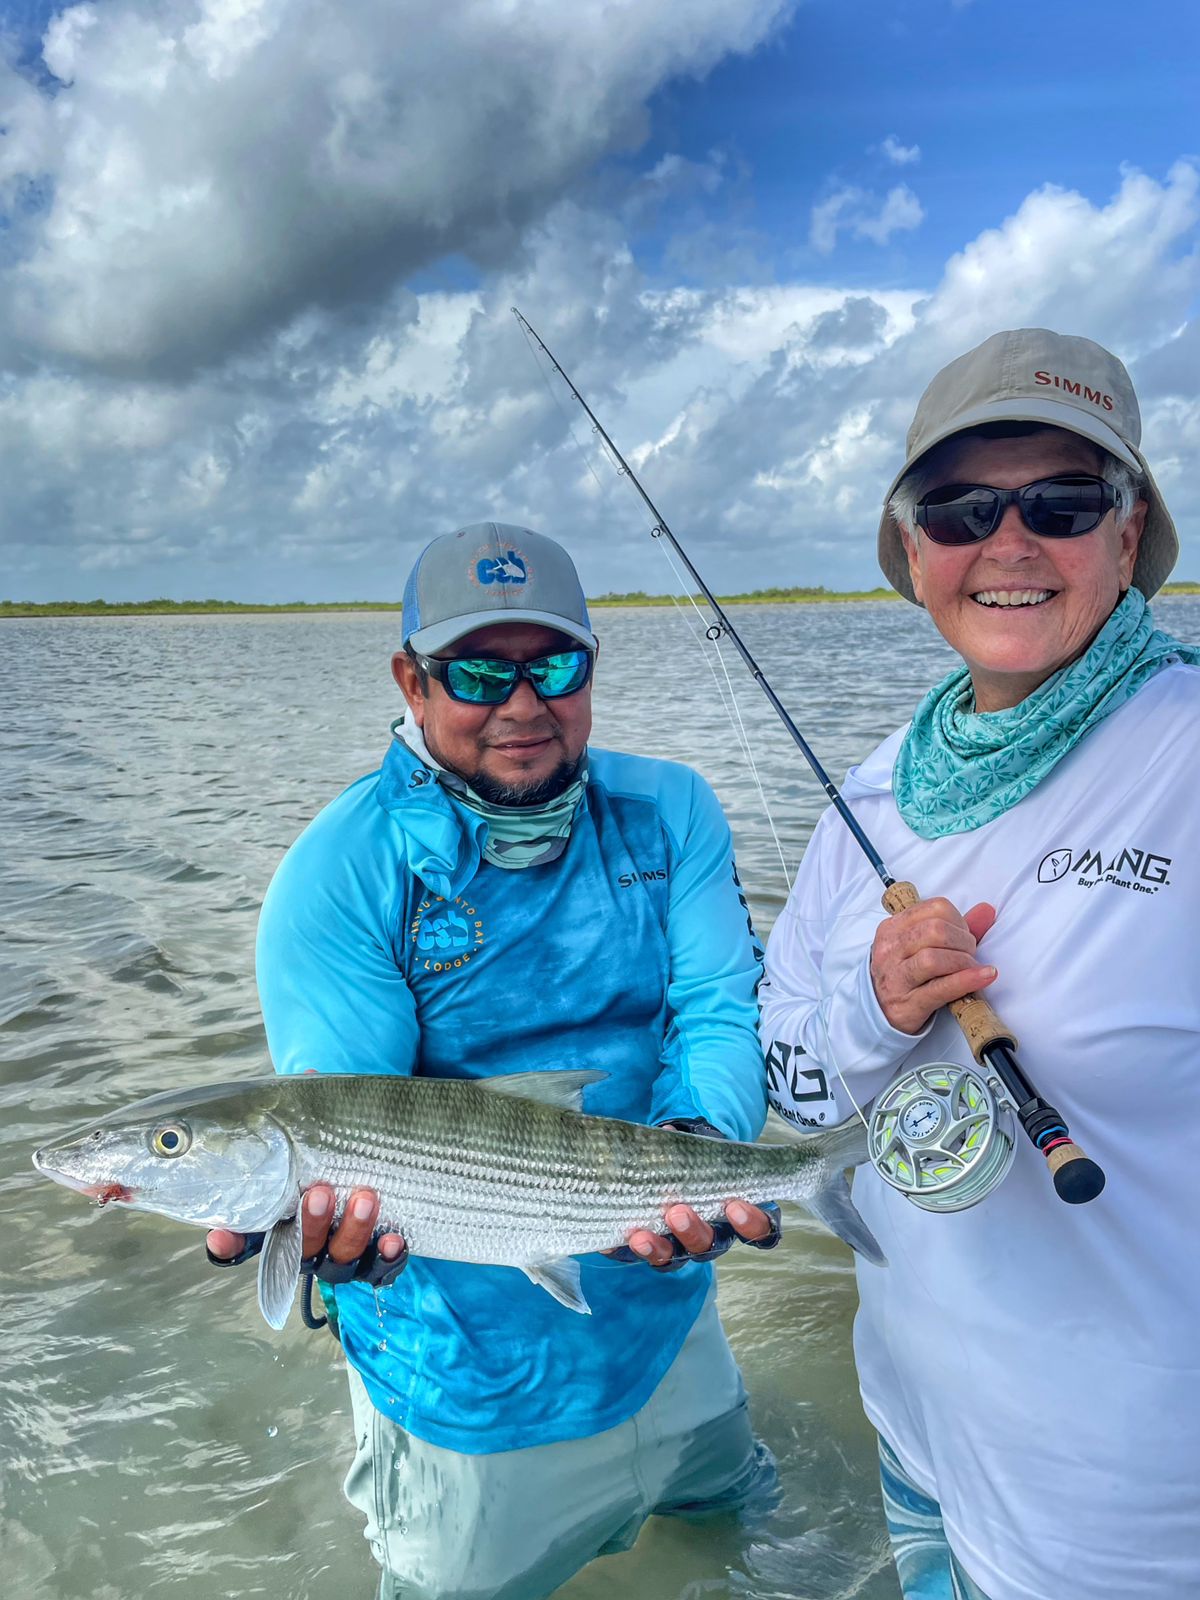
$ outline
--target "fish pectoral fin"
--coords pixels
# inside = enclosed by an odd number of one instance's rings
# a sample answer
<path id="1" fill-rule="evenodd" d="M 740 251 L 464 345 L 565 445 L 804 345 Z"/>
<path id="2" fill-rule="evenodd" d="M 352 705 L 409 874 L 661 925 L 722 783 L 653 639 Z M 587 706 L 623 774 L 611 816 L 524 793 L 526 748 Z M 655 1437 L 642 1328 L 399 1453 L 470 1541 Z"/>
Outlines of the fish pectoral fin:
<path id="1" fill-rule="evenodd" d="M 269 1326 L 278 1331 L 284 1327 L 295 1297 L 302 1258 L 302 1229 L 298 1211 L 294 1217 L 276 1222 L 268 1234 L 259 1260 L 258 1279 L 258 1303 L 263 1316 Z"/>
<path id="2" fill-rule="evenodd" d="M 843 1173 L 839 1171 L 831 1182 L 814 1196 L 801 1203 L 831 1231 L 869 1261 L 878 1266 L 887 1266 L 887 1260 L 874 1236 L 854 1205 Z"/>
<path id="3" fill-rule="evenodd" d="M 566 1257 L 527 1266 L 522 1269 L 531 1281 L 551 1294 L 560 1304 L 577 1313 L 591 1315 L 591 1309 L 581 1289 L 579 1263 L 574 1258 Z"/>
<path id="4" fill-rule="evenodd" d="M 552 1070 L 501 1075 L 473 1080 L 479 1088 L 495 1093 L 529 1099 L 575 1111 L 582 1111 L 582 1094 L 586 1087 L 607 1077 L 608 1073 L 598 1070 Z"/>

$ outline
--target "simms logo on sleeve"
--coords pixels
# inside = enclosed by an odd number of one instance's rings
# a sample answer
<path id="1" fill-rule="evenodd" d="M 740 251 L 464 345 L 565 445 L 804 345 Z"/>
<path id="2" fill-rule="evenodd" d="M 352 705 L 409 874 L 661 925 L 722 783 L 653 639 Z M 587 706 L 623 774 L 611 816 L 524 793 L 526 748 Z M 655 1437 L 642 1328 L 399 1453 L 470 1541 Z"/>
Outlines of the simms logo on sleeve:
<path id="1" fill-rule="evenodd" d="M 1088 846 L 1081 849 L 1059 847 L 1047 853 L 1039 863 L 1037 878 L 1040 883 L 1052 883 L 1073 877 L 1078 885 L 1090 889 L 1100 883 L 1109 884 L 1139 893 L 1154 894 L 1171 883 L 1168 872 L 1173 860 L 1164 855 L 1140 848 L 1127 847 L 1110 853 Z"/>

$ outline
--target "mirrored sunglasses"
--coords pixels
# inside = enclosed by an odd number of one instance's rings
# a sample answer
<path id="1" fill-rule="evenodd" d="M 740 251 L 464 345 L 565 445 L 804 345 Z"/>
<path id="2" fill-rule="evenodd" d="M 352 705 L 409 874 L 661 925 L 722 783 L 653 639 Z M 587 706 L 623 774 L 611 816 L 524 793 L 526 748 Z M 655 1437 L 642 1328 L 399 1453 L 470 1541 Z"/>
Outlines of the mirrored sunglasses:
<path id="1" fill-rule="evenodd" d="M 1072 538 L 1093 531 L 1116 503 L 1114 487 L 1101 478 L 1089 474 L 1048 477 L 1011 490 L 971 484 L 949 484 L 928 493 L 916 505 L 916 521 L 932 541 L 945 545 L 964 545 L 984 540 L 998 528 L 1008 507 L 1016 504 L 1026 527 L 1039 537 Z"/>
<path id="2" fill-rule="evenodd" d="M 500 705 L 510 699 L 521 681 L 527 679 L 540 699 L 554 699 L 578 693 L 589 682 L 594 668 L 595 652 L 582 648 L 548 655 L 528 662 L 517 662 L 499 658 L 467 658 L 445 659 L 417 654 L 415 658 L 424 671 L 440 683 L 452 699 L 472 705 Z"/>

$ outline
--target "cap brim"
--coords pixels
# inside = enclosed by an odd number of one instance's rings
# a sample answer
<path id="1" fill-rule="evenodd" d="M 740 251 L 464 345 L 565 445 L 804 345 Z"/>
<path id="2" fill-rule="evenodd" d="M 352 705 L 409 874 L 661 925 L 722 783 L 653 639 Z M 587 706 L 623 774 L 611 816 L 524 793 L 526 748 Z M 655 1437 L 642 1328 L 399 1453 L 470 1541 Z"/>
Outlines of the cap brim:
<path id="1" fill-rule="evenodd" d="M 1178 560 L 1179 544 L 1175 527 L 1143 455 L 1126 444 L 1100 417 L 1093 417 L 1064 402 L 1024 398 L 994 402 L 957 416 L 953 424 L 922 443 L 921 449 L 908 458 L 886 491 L 878 539 L 878 560 L 885 577 L 902 596 L 917 605 L 901 533 L 888 508 L 900 481 L 930 450 L 956 434 L 992 421 L 1024 421 L 1042 423 L 1079 435 L 1107 451 L 1141 476 L 1148 509 L 1131 582 L 1148 598 L 1160 588 Z"/>
<path id="2" fill-rule="evenodd" d="M 573 638 L 589 649 L 597 649 L 597 639 L 591 631 L 578 622 L 552 613 L 504 608 L 485 611 L 477 611 L 414 631 L 404 642 L 423 655 L 435 655 L 455 644 L 466 635 L 495 624 L 528 623 L 545 627 Z"/>

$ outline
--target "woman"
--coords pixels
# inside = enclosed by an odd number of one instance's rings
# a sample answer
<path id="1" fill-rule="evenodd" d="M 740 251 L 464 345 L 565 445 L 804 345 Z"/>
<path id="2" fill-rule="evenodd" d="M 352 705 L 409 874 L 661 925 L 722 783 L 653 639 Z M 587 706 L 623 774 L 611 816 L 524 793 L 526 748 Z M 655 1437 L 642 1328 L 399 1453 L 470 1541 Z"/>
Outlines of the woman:
<path id="1" fill-rule="evenodd" d="M 901 1583 L 908 1600 L 1153 1600 L 1200 1593 L 1200 1305 L 1191 1220 L 1200 1212 L 1200 1027 L 1196 911 L 1200 886 L 1200 653 L 1155 630 L 1146 605 L 1179 553 L 1175 530 L 1141 452 L 1138 407 L 1125 367 L 1100 346 L 1037 329 L 998 334 L 939 373 L 921 400 L 880 528 L 880 561 L 891 583 L 927 612 L 963 662 L 847 780 L 843 793 L 895 876 L 912 880 L 926 899 L 882 921 L 878 881 L 836 815 L 821 819 L 768 952 L 762 1023 L 777 1109 L 796 1124 L 830 1124 L 858 1114 L 900 1070 L 930 1061 L 970 1062 L 970 1052 L 945 1004 L 983 990 L 1021 1040 L 1021 1064 L 1109 1179 L 1093 1204 L 1069 1208 L 1055 1199 L 1042 1158 L 1022 1136 L 1011 1173 L 980 1205 L 948 1215 L 919 1210 L 868 1167 L 856 1173 L 855 1201 L 890 1259 L 887 1271 L 860 1264 L 855 1349 L 865 1410 L 880 1435 L 885 1501 Z"/>

